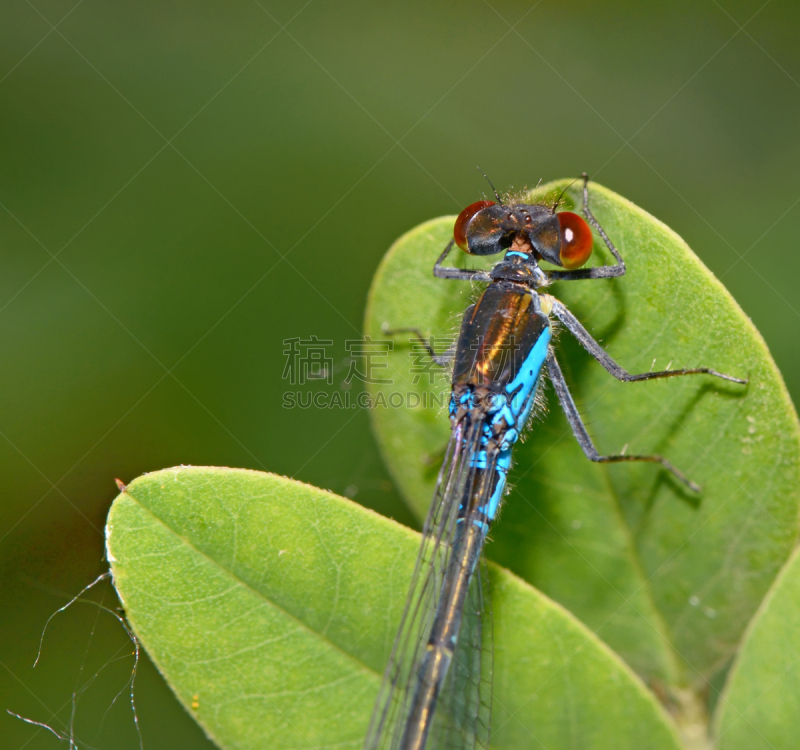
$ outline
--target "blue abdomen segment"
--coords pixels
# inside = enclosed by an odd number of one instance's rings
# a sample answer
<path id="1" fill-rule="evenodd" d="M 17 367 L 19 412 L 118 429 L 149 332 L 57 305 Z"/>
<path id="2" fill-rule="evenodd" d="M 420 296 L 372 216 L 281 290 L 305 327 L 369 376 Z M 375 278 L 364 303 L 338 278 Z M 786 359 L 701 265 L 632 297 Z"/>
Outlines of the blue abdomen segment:
<path id="1" fill-rule="evenodd" d="M 537 308 L 529 291 L 522 293 L 516 288 L 503 289 L 501 295 L 488 300 L 485 294 L 474 307 L 467 312 L 459 339 L 449 412 L 453 421 L 464 420 L 481 425 L 479 445 L 471 460 L 471 465 L 480 470 L 490 469 L 494 474 L 486 500 L 480 505 L 489 522 L 494 519 L 503 496 L 512 457 L 512 449 L 530 418 L 551 337 L 550 321 Z M 481 310 L 485 307 L 500 307 L 505 325 L 499 327 L 493 324 L 498 319 L 497 308 L 491 318 L 492 326 L 481 325 L 492 310 Z"/>
<path id="2" fill-rule="evenodd" d="M 492 423 L 503 420 L 514 425 L 504 433 L 495 469 L 497 477 L 493 493 L 488 503 L 488 515 L 490 520 L 494 519 L 505 489 L 507 474 L 511 464 L 512 447 L 519 437 L 528 421 L 534 405 L 543 365 L 546 358 L 552 330 L 548 326 L 542 333 L 518 373 L 517 378 L 506 386 L 506 401 L 491 419 Z"/>
<path id="3" fill-rule="evenodd" d="M 541 332 L 535 344 L 518 370 L 515 379 L 505 385 L 505 402 L 497 412 L 492 415 L 492 422 L 496 423 L 503 419 L 513 428 L 506 433 L 506 438 L 509 448 L 518 439 L 519 435 L 524 428 L 530 416 L 533 406 L 542 368 L 546 358 L 551 335 L 551 330 L 548 324 Z M 514 429 L 517 434 L 510 435 Z"/>

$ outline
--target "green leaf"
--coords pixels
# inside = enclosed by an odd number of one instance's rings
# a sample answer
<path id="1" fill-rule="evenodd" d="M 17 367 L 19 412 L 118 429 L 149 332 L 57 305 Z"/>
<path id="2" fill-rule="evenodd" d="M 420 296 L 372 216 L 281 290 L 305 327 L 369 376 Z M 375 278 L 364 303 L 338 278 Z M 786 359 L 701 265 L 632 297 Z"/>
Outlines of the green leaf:
<path id="1" fill-rule="evenodd" d="M 338 496 L 291 480 L 254 471 L 182 467 L 149 474 L 132 482 L 113 504 L 107 524 L 107 550 L 116 587 L 132 627 L 184 706 L 222 749 L 360 748 L 403 606 L 420 536 L 416 533 Z M 495 633 L 493 747 L 511 750 L 568 748 L 678 750 L 672 724 L 651 694 L 622 661 L 567 612 L 507 571 L 495 568 L 491 572 Z"/>
<path id="2" fill-rule="evenodd" d="M 671 693 L 690 714 L 708 687 L 706 682 L 731 659 L 746 625 L 790 551 L 797 535 L 800 440 L 796 415 L 764 341 L 728 293 L 673 231 L 638 207 L 601 186 L 590 183 L 592 210 L 626 259 L 628 274 L 620 279 L 555 283 L 549 291 L 564 302 L 619 363 L 631 372 L 706 365 L 751 380 L 746 387 L 703 376 L 628 384 L 617 382 L 562 330 L 555 345 L 572 390 L 600 452 L 661 453 L 705 488 L 695 497 L 652 464 L 597 465 L 585 460 L 548 385 L 549 412 L 536 422 L 526 442 L 517 446 L 510 481 L 514 488 L 495 527 L 488 554 L 576 614 L 662 693 Z M 408 335 L 398 335 L 382 377 L 393 381 L 372 386 L 374 430 L 391 473 L 420 518 L 425 513 L 435 479 L 435 457 L 446 441 L 449 424 L 442 406 L 450 387 L 446 372 L 432 384 Z M 364 330 L 375 339 L 387 339 L 380 326 L 417 326 L 440 342 L 456 334 L 461 314 L 477 293 L 469 283 L 434 279 L 433 263 L 452 234 L 453 216 L 425 222 L 399 239 L 386 255 L 373 281 Z M 601 240 L 595 237 L 592 265 L 614 262 Z M 579 185 L 567 191 L 566 206 L 581 208 Z M 559 181 L 536 192 L 552 199 L 568 182 Z M 453 263 L 476 263 L 455 249 Z M 383 407 L 402 401 L 411 408 Z"/>
<path id="3" fill-rule="evenodd" d="M 795 750 L 798 745 L 798 725 L 800 721 L 800 550 L 796 550 L 778 577 L 749 628 L 717 708 L 716 723 L 719 750 Z"/>

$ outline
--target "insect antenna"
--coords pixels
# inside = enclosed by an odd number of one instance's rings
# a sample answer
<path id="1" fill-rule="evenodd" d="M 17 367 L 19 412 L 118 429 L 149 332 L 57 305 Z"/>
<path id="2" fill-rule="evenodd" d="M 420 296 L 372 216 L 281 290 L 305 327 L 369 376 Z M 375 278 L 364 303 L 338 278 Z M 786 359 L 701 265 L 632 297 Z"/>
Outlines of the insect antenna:
<path id="1" fill-rule="evenodd" d="M 576 179 L 566 186 L 555 202 L 552 209 L 552 214 L 555 214 L 557 208 L 561 200 L 567 191 L 574 183 L 578 181 L 577 177 Z"/>
<path id="2" fill-rule="evenodd" d="M 499 205 L 504 206 L 503 201 L 495 187 L 491 181 L 486 174 L 482 171 L 480 167 L 476 165 L 476 167 L 478 170 L 484 177 L 490 185 Z"/>

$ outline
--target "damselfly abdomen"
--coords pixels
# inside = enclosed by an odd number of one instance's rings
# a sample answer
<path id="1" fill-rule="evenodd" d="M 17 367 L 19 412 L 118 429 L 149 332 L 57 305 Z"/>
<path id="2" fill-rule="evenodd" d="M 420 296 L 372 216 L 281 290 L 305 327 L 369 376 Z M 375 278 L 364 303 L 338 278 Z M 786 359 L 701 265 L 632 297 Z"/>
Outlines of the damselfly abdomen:
<path id="1" fill-rule="evenodd" d="M 551 343 L 551 320 L 556 319 L 612 375 L 625 382 L 705 373 L 737 383 L 747 382 L 705 367 L 632 374 L 619 367 L 561 302 L 540 290 L 553 281 L 620 277 L 627 270 L 620 254 L 589 209 L 588 177 L 583 176 L 583 212 L 588 222 L 573 212 L 557 211 L 560 198 L 551 205 L 506 204 L 496 192 L 497 202 L 481 201 L 466 207 L 455 222 L 454 236 L 433 266 L 436 278 L 489 282 L 477 302 L 466 310 L 455 347 L 438 355 L 417 328 L 386 329 L 387 333 L 413 332 L 437 363 L 453 367 L 450 407 L 451 434 L 428 517 L 403 619 L 384 678 L 365 743 L 365 750 L 418 750 L 435 747 L 460 749 L 488 746 L 491 699 L 491 652 L 485 632 L 490 623 L 481 556 L 486 536 L 502 502 L 513 446 L 529 421 L 544 373 L 549 377 L 577 441 L 589 460 L 604 463 L 642 461 L 658 463 L 692 491 L 700 488 L 659 455 L 603 455 L 596 450 L 572 398 Z M 486 256 L 505 252 L 504 259 L 487 272 L 442 266 L 455 244 L 470 255 Z M 614 265 L 583 269 L 593 250 L 592 226 L 617 261 Z M 538 264 L 545 260 L 560 270 L 545 271 Z"/>

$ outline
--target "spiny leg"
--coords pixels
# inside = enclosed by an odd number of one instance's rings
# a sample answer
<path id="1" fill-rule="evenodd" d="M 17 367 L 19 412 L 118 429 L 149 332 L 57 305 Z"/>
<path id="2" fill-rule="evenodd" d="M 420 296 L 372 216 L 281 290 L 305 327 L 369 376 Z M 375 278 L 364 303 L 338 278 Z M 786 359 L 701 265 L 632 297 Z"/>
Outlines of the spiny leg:
<path id="1" fill-rule="evenodd" d="M 490 281 L 491 278 L 488 272 L 483 270 L 477 270 L 461 269 L 453 267 L 445 267 L 441 265 L 449 254 L 455 244 L 455 240 L 451 239 L 437 260 L 434 266 L 434 276 L 438 278 L 471 281 Z"/>
<path id="2" fill-rule="evenodd" d="M 390 336 L 405 333 L 411 333 L 423 346 L 428 353 L 434 363 L 442 367 L 447 367 L 454 357 L 455 351 L 455 344 L 453 344 L 444 352 L 440 354 L 436 353 L 430 340 L 425 337 L 419 328 L 415 327 L 408 327 L 392 328 L 386 323 L 382 324 L 382 334 Z"/>
<path id="3" fill-rule="evenodd" d="M 551 280 L 574 280 L 619 277 L 626 274 L 626 266 L 619 252 L 589 208 L 588 175 L 584 172 L 582 176 L 584 182 L 583 189 L 583 212 L 589 222 L 602 239 L 616 260 L 616 264 L 612 266 L 605 266 L 567 271 L 552 271 L 547 274 Z"/>
<path id="4" fill-rule="evenodd" d="M 574 315 L 558 300 L 553 299 L 552 306 L 552 314 L 556 316 L 584 348 L 610 373 L 619 380 L 625 382 L 631 382 L 688 375 L 705 374 L 720 378 L 724 380 L 740 384 L 747 384 L 748 380 L 721 373 L 708 367 L 688 368 L 633 374 L 629 373 L 611 358 Z"/>
<path id="5" fill-rule="evenodd" d="M 424 337 L 421 330 L 416 327 L 410 327 L 390 328 L 386 322 L 382 326 L 382 333 L 385 335 L 392 335 L 406 333 L 411 333 L 424 347 L 435 364 L 444 368 L 448 367 L 455 354 L 455 342 L 444 352 L 440 354 L 436 353 L 430 340 Z M 427 453 L 423 455 L 422 460 L 423 464 L 428 467 L 441 465 L 446 449 L 446 444 L 431 454 Z"/>
<path id="6" fill-rule="evenodd" d="M 646 462 L 657 463 L 670 472 L 681 482 L 694 492 L 699 492 L 701 487 L 687 477 L 666 459 L 659 455 L 601 455 L 595 447 L 581 418 L 554 353 L 551 349 L 548 353 L 546 362 L 549 377 L 552 382 L 562 408 L 567 418 L 573 433 L 587 458 L 593 462 L 604 463 L 637 462 Z"/>

